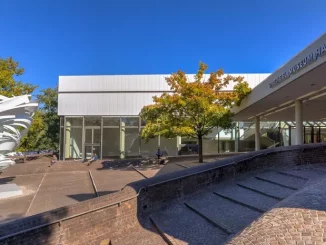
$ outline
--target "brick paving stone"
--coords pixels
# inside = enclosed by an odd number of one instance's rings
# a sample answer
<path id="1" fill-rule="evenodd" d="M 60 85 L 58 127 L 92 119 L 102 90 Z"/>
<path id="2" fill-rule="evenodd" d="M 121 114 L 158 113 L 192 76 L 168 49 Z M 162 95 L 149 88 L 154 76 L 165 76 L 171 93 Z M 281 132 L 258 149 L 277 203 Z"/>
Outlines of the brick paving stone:
<path id="1" fill-rule="evenodd" d="M 252 210 L 248 208 L 223 198 L 216 195 L 211 192 L 201 195 L 193 197 L 185 201 L 201 213 L 208 217 L 215 222 L 233 233 L 237 232 L 244 228 L 261 215 L 261 213 Z"/>
<path id="2" fill-rule="evenodd" d="M 257 175 L 257 177 L 262 178 L 266 180 L 272 181 L 283 185 L 298 189 L 302 187 L 307 181 L 302 179 L 284 175 L 276 172 L 270 171 L 263 173 Z"/>
<path id="3" fill-rule="evenodd" d="M 265 193 L 268 195 L 271 195 L 283 199 L 290 195 L 295 191 L 291 189 L 282 187 L 268 182 L 262 181 L 253 177 L 250 178 L 248 178 L 242 181 L 236 182 L 238 183 L 249 188 Z"/>
<path id="4" fill-rule="evenodd" d="M 148 165 L 150 166 L 142 165 L 143 166 L 135 165 L 137 166 L 132 166 L 148 178 L 150 178 L 156 175 L 164 166 L 162 165 Z"/>
<path id="5" fill-rule="evenodd" d="M 128 184 L 135 181 L 140 180 L 145 178 L 131 168 L 129 167 L 130 168 L 116 169 L 91 170 L 92 175 L 98 191 L 101 196 L 104 195 L 112 193 L 120 190 Z"/>
<path id="6" fill-rule="evenodd" d="M 40 188 L 37 194 L 27 215 L 31 215 L 46 211 L 78 202 L 96 197 L 94 190 L 92 186 L 88 172 L 77 172 L 50 173 L 46 175 Z"/>
<path id="7" fill-rule="evenodd" d="M 159 227 L 174 244 L 197 244 L 214 245 L 223 244 L 223 243 L 227 237 L 227 234 L 223 232 L 192 211 L 188 209 L 185 205 L 181 204 L 176 204 L 168 207 L 156 213 L 151 216 L 155 223 Z"/>
<path id="8" fill-rule="evenodd" d="M 228 244 L 237 245 L 242 243 L 243 239 L 248 239 L 252 242 L 256 236 L 265 239 L 273 239 L 278 242 L 285 238 L 288 244 L 326 244 L 325 235 L 326 237 L 326 223 L 324 218 L 326 217 L 326 191 L 324 187 L 326 184 L 326 179 L 321 178 L 319 182 L 308 186 L 292 195 L 278 204 L 273 209 L 266 213 L 260 218 L 249 226 L 242 232 L 238 236 L 233 238 Z M 319 228 L 325 226 L 325 228 Z"/>
<path id="9" fill-rule="evenodd" d="M 44 174 L 39 174 L 37 175 L 17 176 L 12 178 L 4 177 L 0 177 L 0 184 L 10 183 L 14 183 L 18 185 L 22 190 L 23 194 L 21 196 L 11 197 L 13 198 L 0 199 L 0 223 L 5 223 L 18 218 L 24 217 L 29 206 L 33 198 L 42 179 Z"/>
<path id="10" fill-rule="evenodd" d="M 223 185 L 220 185 L 214 189 L 214 192 L 222 195 L 244 204 L 247 205 L 254 207 L 260 210 L 265 211 L 267 210 L 278 202 L 276 199 L 269 197 L 263 195 L 249 190 L 236 185 L 237 184 L 227 184 Z"/>
<path id="11" fill-rule="evenodd" d="M 161 175 L 169 173 L 178 171 L 182 170 L 186 169 L 185 168 L 173 163 L 169 163 L 164 166 L 164 167 L 159 170 L 157 174 L 158 176 Z"/>

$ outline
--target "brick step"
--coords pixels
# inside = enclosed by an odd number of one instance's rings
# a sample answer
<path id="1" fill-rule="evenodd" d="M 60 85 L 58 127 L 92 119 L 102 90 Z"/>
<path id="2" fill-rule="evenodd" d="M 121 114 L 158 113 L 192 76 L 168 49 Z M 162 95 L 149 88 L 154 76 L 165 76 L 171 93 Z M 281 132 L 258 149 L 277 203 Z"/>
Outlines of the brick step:
<path id="1" fill-rule="evenodd" d="M 301 168 L 303 169 L 289 170 L 284 170 L 280 172 L 287 174 L 288 174 L 299 177 L 304 178 L 307 180 L 311 179 L 314 180 L 321 178 L 326 176 L 326 172 L 324 168 L 324 171 L 321 171 L 317 169 L 309 168 Z"/>
<path id="2" fill-rule="evenodd" d="M 206 194 L 191 198 L 185 203 L 197 212 L 206 217 L 226 231 L 226 233 L 236 233 L 244 228 L 261 215 L 261 213 L 253 210 L 231 201 L 216 195 L 212 193 L 206 193 Z"/>
<path id="3" fill-rule="evenodd" d="M 227 233 L 213 225 L 213 224 L 194 212 L 188 208 L 183 204 L 174 204 L 150 216 L 150 218 L 157 228 L 162 235 L 162 236 L 167 238 L 169 244 L 176 244 L 180 245 L 191 244 L 197 244 L 214 245 L 223 244 L 226 239 L 228 235 Z"/>
<path id="4" fill-rule="evenodd" d="M 258 193 L 239 186 L 235 184 L 229 184 L 224 186 L 220 186 L 214 190 L 214 193 L 219 196 L 251 209 L 262 213 L 266 211 L 271 207 L 277 203 L 280 202 L 274 198 L 269 197 Z"/>
<path id="5" fill-rule="evenodd" d="M 294 190 L 276 185 L 272 183 L 260 180 L 256 178 L 252 177 L 251 177 L 241 181 L 237 182 L 237 184 L 244 188 L 246 188 L 264 195 L 274 198 L 278 200 L 282 200 L 290 195 L 294 192 Z"/>
<path id="6" fill-rule="evenodd" d="M 256 176 L 257 179 L 272 183 L 280 186 L 295 190 L 297 190 L 303 187 L 303 186 L 307 181 L 307 180 L 300 178 L 295 177 L 288 175 L 278 173 L 273 171 L 269 171 L 269 172 L 262 173 Z"/>

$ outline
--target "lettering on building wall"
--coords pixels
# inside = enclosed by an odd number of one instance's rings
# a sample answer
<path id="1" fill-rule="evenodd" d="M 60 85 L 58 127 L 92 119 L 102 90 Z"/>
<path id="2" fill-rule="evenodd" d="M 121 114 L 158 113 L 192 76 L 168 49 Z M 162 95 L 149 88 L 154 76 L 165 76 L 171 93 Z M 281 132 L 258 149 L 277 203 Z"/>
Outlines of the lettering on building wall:
<path id="1" fill-rule="evenodd" d="M 284 81 L 285 80 L 305 67 L 310 64 L 317 60 L 318 58 L 326 54 L 326 44 L 324 44 L 316 50 L 317 51 L 310 54 L 303 59 L 288 70 L 276 78 L 273 82 L 269 84 L 270 88 L 273 88 Z"/>

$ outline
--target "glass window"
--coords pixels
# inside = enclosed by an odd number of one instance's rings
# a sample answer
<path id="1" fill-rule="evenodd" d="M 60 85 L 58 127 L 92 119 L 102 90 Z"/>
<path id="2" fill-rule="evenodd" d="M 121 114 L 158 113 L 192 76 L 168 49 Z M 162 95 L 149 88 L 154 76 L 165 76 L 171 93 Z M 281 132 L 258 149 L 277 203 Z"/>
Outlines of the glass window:
<path id="1" fill-rule="evenodd" d="M 62 128 L 60 128 L 60 143 L 59 156 L 60 160 L 63 160 L 64 144 L 64 129 Z"/>
<path id="2" fill-rule="evenodd" d="M 66 159 L 73 158 L 81 158 L 82 156 L 82 128 L 76 128 L 70 127 L 72 128 L 66 128 L 65 148 L 65 157 Z"/>
<path id="3" fill-rule="evenodd" d="M 320 127 L 320 142 L 326 142 L 326 128 L 324 127 Z"/>
<path id="4" fill-rule="evenodd" d="M 125 118 L 121 118 L 121 122 L 125 124 L 126 128 L 128 126 L 131 126 L 138 127 L 139 123 L 139 117 L 123 117 Z M 123 127 L 123 124 L 122 125 Z"/>
<path id="5" fill-rule="evenodd" d="M 139 137 L 139 132 L 138 128 L 126 128 L 125 131 L 125 152 L 126 156 L 138 156 L 139 154 L 139 142 L 140 144 Z"/>
<path id="6" fill-rule="evenodd" d="M 120 129 L 118 128 L 103 128 L 103 145 L 102 152 L 103 158 L 116 157 L 120 155 Z"/>
<path id="7" fill-rule="evenodd" d="M 115 126 L 119 127 L 120 122 L 120 118 L 118 117 L 103 117 L 103 126 Z"/>
<path id="8" fill-rule="evenodd" d="M 101 117 L 85 117 L 85 126 L 101 126 Z"/>
<path id="9" fill-rule="evenodd" d="M 158 138 L 153 138 L 155 139 L 150 139 L 147 141 L 143 139 L 140 140 L 140 155 L 144 155 L 155 156 L 156 153 L 158 148 Z"/>
<path id="10" fill-rule="evenodd" d="M 81 127 L 83 123 L 83 118 L 81 117 L 70 117 L 72 118 L 67 117 L 66 120 L 66 127 L 70 127 L 70 126 L 74 127 L 76 126 Z"/>

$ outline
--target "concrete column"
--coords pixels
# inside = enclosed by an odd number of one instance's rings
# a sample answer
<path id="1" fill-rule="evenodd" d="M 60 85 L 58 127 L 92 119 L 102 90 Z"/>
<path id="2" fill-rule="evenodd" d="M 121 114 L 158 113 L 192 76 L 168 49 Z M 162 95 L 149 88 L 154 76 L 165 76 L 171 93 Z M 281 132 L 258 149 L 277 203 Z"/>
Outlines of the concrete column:
<path id="1" fill-rule="evenodd" d="M 70 134 L 71 132 L 71 125 L 69 121 L 66 121 L 65 136 L 65 158 L 70 158 L 70 144 L 71 138 L 70 140 L 71 136 Z"/>
<path id="2" fill-rule="evenodd" d="M 298 100 L 296 101 L 295 102 L 295 113 L 296 131 L 296 139 L 295 144 L 298 145 L 304 144 L 303 143 L 303 128 L 302 111 L 302 101 Z"/>
<path id="3" fill-rule="evenodd" d="M 121 120 L 120 127 L 120 159 L 124 159 L 125 157 L 125 122 L 122 122 Z"/>
<path id="4" fill-rule="evenodd" d="M 182 139 L 181 136 L 177 136 L 177 146 L 176 155 L 178 155 L 181 143 L 182 143 Z"/>
<path id="5" fill-rule="evenodd" d="M 235 135 L 235 152 L 238 152 L 239 150 L 239 122 L 236 122 Z"/>
<path id="6" fill-rule="evenodd" d="M 260 150 L 260 119 L 259 117 L 255 117 L 255 149 L 256 151 Z"/>

